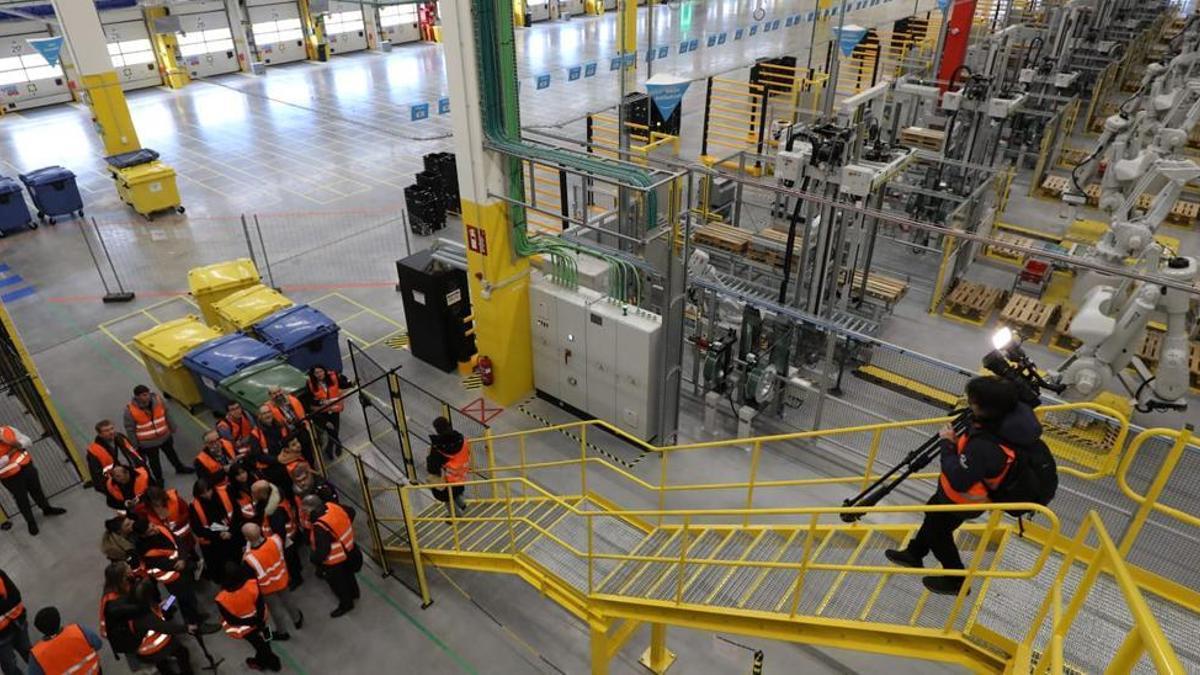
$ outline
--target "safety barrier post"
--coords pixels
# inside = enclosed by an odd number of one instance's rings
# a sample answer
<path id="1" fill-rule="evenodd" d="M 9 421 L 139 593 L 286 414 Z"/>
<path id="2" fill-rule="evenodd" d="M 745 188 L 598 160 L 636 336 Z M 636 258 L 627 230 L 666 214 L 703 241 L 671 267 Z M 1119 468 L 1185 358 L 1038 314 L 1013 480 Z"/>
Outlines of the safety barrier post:
<path id="1" fill-rule="evenodd" d="M 372 493 L 366 476 L 362 458 L 356 454 L 351 454 L 355 467 L 363 497 L 365 509 L 367 513 L 369 528 L 377 558 L 385 576 L 390 575 L 390 565 L 384 552 L 383 541 L 376 512 L 374 508 Z"/>
<path id="2" fill-rule="evenodd" d="M 876 429 L 873 433 L 865 466 L 861 489 L 865 490 L 869 484 L 871 479 L 873 468 L 881 441 L 882 429 Z"/>
<path id="3" fill-rule="evenodd" d="M 806 573 L 811 557 L 812 548 L 816 534 L 818 515 L 814 513 L 810 517 L 810 521 L 802 552 L 802 558 L 795 583 L 792 592 L 792 598 L 789 615 L 790 618 L 795 618 L 798 612 Z"/>
<path id="4" fill-rule="evenodd" d="M 1141 530 L 1158 501 L 1168 481 L 1182 457 L 1194 430 L 1193 425 L 1189 423 L 1177 434 L 1176 441 L 1169 451 L 1153 481 L 1141 501 L 1122 538 L 1118 551 L 1123 559 L 1130 552 Z M 1127 471 L 1136 452 L 1135 447 L 1133 452 L 1129 453 L 1123 468 Z"/>
<path id="5" fill-rule="evenodd" d="M 588 493 L 587 474 L 587 431 L 588 427 L 586 423 L 581 426 L 580 443 L 581 469 L 581 497 L 586 497 Z"/>
<path id="6" fill-rule="evenodd" d="M 1114 673 L 1129 673 L 1135 670 L 1143 650 L 1143 643 L 1138 629 L 1135 625 L 1127 634 L 1109 664 L 1107 672 Z"/>
<path id="7" fill-rule="evenodd" d="M 503 485 L 508 533 L 510 542 L 510 551 L 514 557 L 517 553 L 514 519 L 512 509 L 511 488 L 509 480 L 504 480 Z"/>
<path id="8" fill-rule="evenodd" d="M 422 609 L 427 608 L 432 602 L 420 552 L 420 547 L 417 537 L 415 524 L 412 519 L 412 506 L 406 489 L 397 485 L 396 489 L 401 503 L 401 508 L 409 543 L 410 552 L 417 578 L 418 587 L 422 600 Z"/>
<path id="9" fill-rule="evenodd" d="M 450 514 L 450 523 L 452 531 L 454 550 L 461 553 L 461 546 L 459 534 L 459 516 L 457 512 L 456 503 L 453 492 L 453 485 L 443 482 L 444 488 L 446 492 L 447 504 Z"/>
<path id="10" fill-rule="evenodd" d="M 1092 525 L 1090 518 L 1085 518 L 1071 542 L 1063 558 L 1052 587 L 1061 588 L 1068 576 L 1078 556 L 1086 541 Z M 1047 616 L 1053 609 L 1053 599 L 1052 595 L 1047 595 L 1043 600 L 1031 624 L 1023 643 L 1032 650 L 1037 639 L 1041 627 Z M 1035 673 L 1045 672 L 1049 666 L 1049 662 L 1044 653 L 1039 661 L 1038 667 Z"/>
<path id="11" fill-rule="evenodd" d="M 495 459 L 491 429 L 489 428 L 484 432 L 488 479 L 492 479 L 491 486 L 491 496 L 494 500 L 498 497 L 498 493 L 496 483 L 494 482 L 497 477 L 495 474 Z"/>
<path id="12" fill-rule="evenodd" d="M 590 511 L 583 512 L 587 525 L 587 589 L 589 597 L 594 591 L 594 554 L 593 550 L 594 540 L 594 520 Z"/>
<path id="13" fill-rule="evenodd" d="M 415 482 L 419 479 L 416 471 L 406 414 L 398 373 L 394 371 L 388 374 L 388 386 L 392 406 L 397 425 L 397 431 L 400 437 L 404 467 L 410 481 Z"/>
<path id="14" fill-rule="evenodd" d="M 609 653 L 607 627 L 601 617 L 593 617 L 589 619 L 590 637 L 591 675 L 609 675 Z"/>
<path id="15" fill-rule="evenodd" d="M 327 477 L 328 473 L 323 454 L 323 448 L 320 443 L 320 438 L 315 427 L 316 426 L 312 419 L 306 417 L 303 421 L 304 426 L 312 452 L 313 457 L 318 473 Z"/>
<path id="16" fill-rule="evenodd" d="M 651 623 L 650 627 L 651 637 L 650 645 L 643 654 L 639 661 L 646 668 L 656 675 L 661 675 L 666 672 L 676 659 L 676 655 L 666 648 L 666 625 L 661 623 Z"/>
<path id="17" fill-rule="evenodd" d="M 663 520 L 663 513 L 666 509 L 666 497 L 668 482 L 668 459 L 670 452 L 669 450 L 659 450 L 660 462 L 660 483 L 658 489 L 658 504 L 657 508 L 659 512 L 657 519 L 657 525 L 661 527 Z"/>
<path id="18" fill-rule="evenodd" d="M 753 499 L 754 489 L 762 451 L 762 440 L 756 440 L 752 446 L 749 476 L 747 487 L 747 494 L 745 507 L 748 511 L 753 509 Z M 748 512 L 744 517 L 743 526 L 749 526 L 750 516 Z"/>
<path id="19" fill-rule="evenodd" d="M 980 539 L 973 552 L 971 562 L 964 577 L 960 577 L 962 581 L 962 585 L 958 593 L 953 607 L 944 625 L 944 630 L 948 633 L 952 631 L 956 620 L 961 613 L 964 603 L 969 592 L 971 584 L 976 578 L 983 556 L 992 537 L 999 525 L 1002 512 L 1000 509 L 994 509 L 990 512 L 984 532 L 980 535 Z"/>
<path id="20" fill-rule="evenodd" d="M 523 434 L 518 437 L 518 452 L 519 458 L 520 476 L 523 481 L 527 478 L 526 439 L 526 435 Z"/>
<path id="21" fill-rule="evenodd" d="M 688 550 L 691 544 L 689 541 L 689 530 L 691 519 L 691 515 L 684 515 L 681 537 L 681 542 L 676 581 L 676 594 L 675 599 L 677 605 L 682 603 L 682 598 L 686 566 L 686 562 Z"/>

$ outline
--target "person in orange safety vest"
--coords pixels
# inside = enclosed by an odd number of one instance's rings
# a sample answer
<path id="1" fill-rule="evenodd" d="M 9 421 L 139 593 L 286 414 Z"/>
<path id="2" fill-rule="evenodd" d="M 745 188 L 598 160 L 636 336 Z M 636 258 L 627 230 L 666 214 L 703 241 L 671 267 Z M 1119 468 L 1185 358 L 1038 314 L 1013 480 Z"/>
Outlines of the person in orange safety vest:
<path id="1" fill-rule="evenodd" d="M 197 476 L 214 486 L 227 484 L 228 478 L 227 473 L 230 465 L 236 458 L 236 451 L 233 443 L 223 438 L 214 430 L 209 430 L 204 435 L 203 440 L 204 444 L 194 461 Z"/>
<path id="2" fill-rule="evenodd" d="M 328 436 L 324 451 L 327 458 L 332 459 L 343 452 L 340 442 L 340 417 L 345 405 L 341 399 L 343 387 L 349 386 L 350 382 L 341 374 L 321 366 L 313 366 L 308 373 L 308 390 L 313 402 L 313 410 L 312 417 L 317 424 Z"/>
<path id="3" fill-rule="evenodd" d="M 0 671 L 5 675 L 20 675 L 26 671 L 17 665 L 16 656 L 27 662 L 30 658 L 30 642 L 26 611 L 20 591 L 6 573 L 0 568 Z"/>
<path id="4" fill-rule="evenodd" d="M 435 433 L 430 436 L 430 450 L 425 464 L 433 482 L 450 484 L 449 493 L 446 488 L 433 488 L 432 492 L 435 498 L 446 504 L 452 516 L 465 514 L 468 506 L 465 497 L 465 485 L 454 485 L 467 481 L 469 477 L 471 456 L 469 443 L 460 432 L 453 429 L 450 421 L 444 417 L 437 417 L 433 423 Z M 450 495 L 453 495 L 453 508 L 450 503 Z"/>
<path id="5" fill-rule="evenodd" d="M 60 613 L 56 607 L 47 607 L 39 610 L 33 622 L 44 638 L 32 647 L 28 670 L 29 675 L 99 675 L 101 671 L 100 649 L 104 646 L 100 636 L 91 630 L 78 624 L 62 626 Z"/>
<path id="6" fill-rule="evenodd" d="M 355 545 L 353 522 L 355 512 L 351 506 L 325 502 L 317 495 L 308 495 L 302 499 L 301 508 L 308 512 L 312 524 L 310 532 L 311 560 L 318 569 L 317 575 L 325 579 L 338 600 L 338 606 L 329 614 L 334 619 L 352 610 L 360 594 L 355 574 L 362 568 L 363 558 L 361 550 Z"/>
<path id="7" fill-rule="evenodd" d="M 976 505 L 989 503 L 989 492 L 1001 484 L 1014 464 L 1017 449 L 1031 446 L 1040 437 L 1042 429 L 1032 409 L 1019 400 L 1019 392 L 1011 382 L 995 376 L 979 376 L 967 382 L 966 393 L 973 420 L 964 433 L 958 435 L 950 425 L 941 430 L 941 471 L 937 490 L 927 503 L 932 506 L 953 504 Z M 922 525 L 903 550 L 889 549 L 884 553 L 891 562 L 908 567 L 923 567 L 923 560 L 931 551 L 945 569 L 965 569 L 954 539 L 954 533 L 965 521 L 978 517 L 982 511 L 926 512 Z M 962 588 L 963 576 L 925 576 L 922 583 L 933 593 L 956 595 Z"/>
<path id="8" fill-rule="evenodd" d="M 229 563 L 225 568 L 220 592 L 216 595 L 216 602 L 226 634 L 236 639 L 246 640 L 254 649 L 255 654 L 245 660 L 246 666 L 252 670 L 266 670 L 277 672 L 282 669 L 281 661 L 271 648 L 269 641 L 270 633 L 267 627 L 268 612 L 265 599 L 256 580 L 235 563 Z"/>
<path id="9" fill-rule="evenodd" d="M 290 628 L 300 629 L 303 625 L 303 614 L 296 605 L 289 589 L 290 579 L 284 555 L 283 539 L 277 534 L 265 536 L 261 528 L 252 522 L 242 526 L 242 535 L 246 542 L 243 558 L 244 565 L 256 580 L 270 610 L 275 640 L 286 640 L 290 638 Z"/>
<path id="10" fill-rule="evenodd" d="M 33 442 L 23 433 L 11 426 L 3 425 L 0 429 L 0 482 L 11 494 L 26 522 L 29 533 L 36 536 L 40 531 L 32 510 L 31 499 L 39 506 L 45 516 L 55 516 L 67 513 L 65 509 L 52 506 L 45 496 L 37 468 L 33 463 L 32 448 Z"/>
<path id="11" fill-rule="evenodd" d="M 160 454 L 165 455 L 177 474 L 190 474 L 193 470 L 181 462 L 174 446 L 174 434 L 176 429 L 168 408 L 160 396 L 152 392 L 147 386 L 139 384 L 133 390 L 134 395 L 127 405 L 124 412 L 123 423 L 128 437 L 133 440 L 137 448 L 147 459 L 151 473 L 158 484 L 163 484 L 163 477 Z"/>
<path id="12" fill-rule="evenodd" d="M 110 471 L 105 487 L 105 492 L 108 505 L 119 513 L 142 514 L 148 513 L 150 507 L 146 501 L 146 495 L 152 483 L 148 471 L 144 468 L 131 469 L 122 465 L 117 465 Z"/>
<path id="13" fill-rule="evenodd" d="M 146 460 L 126 435 L 117 432 L 114 423 L 110 420 L 104 419 L 95 424 L 96 436 L 88 447 L 86 459 L 93 488 L 102 493 L 104 492 L 108 474 L 117 463 L 131 468 L 147 468 Z"/>

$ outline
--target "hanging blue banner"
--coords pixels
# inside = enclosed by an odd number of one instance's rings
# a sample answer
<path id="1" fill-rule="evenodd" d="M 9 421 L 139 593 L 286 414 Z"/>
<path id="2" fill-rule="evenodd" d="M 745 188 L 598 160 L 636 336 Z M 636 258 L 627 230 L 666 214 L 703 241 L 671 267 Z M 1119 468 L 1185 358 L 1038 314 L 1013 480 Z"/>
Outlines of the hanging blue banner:
<path id="1" fill-rule="evenodd" d="M 543 74 L 537 76 L 536 81 L 536 89 L 540 90 L 545 89 L 549 87 L 551 82 L 551 74 Z"/>
<path id="2" fill-rule="evenodd" d="M 410 115 L 411 121 L 417 121 L 427 119 L 429 115 L 429 105 L 426 103 L 411 105 Z"/>
<path id="3" fill-rule="evenodd" d="M 718 35 L 717 42 L 718 45 L 724 45 L 727 40 L 727 32 L 722 32 Z"/>
<path id="4" fill-rule="evenodd" d="M 657 59 L 661 59 L 666 58 L 669 54 L 670 47 L 666 45 L 658 47 Z"/>
<path id="5" fill-rule="evenodd" d="M 655 76 L 646 82 L 647 92 L 664 119 L 670 118 L 680 103 L 690 84 L 688 80 L 674 76 L 664 74 Z"/>
<path id="6" fill-rule="evenodd" d="M 839 30 L 836 26 L 833 30 L 833 35 L 838 41 L 841 50 L 844 56 L 850 56 L 855 48 L 866 35 L 868 29 L 855 25 L 845 25 Z"/>
<path id="7" fill-rule="evenodd" d="M 450 97 L 444 97 L 439 99 L 438 104 L 438 111 L 439 115 L 449 114 L 450 110 Z"/>
<path id="8" fill-rule="evenodd" d="M 64 40 L 63 36 L 54 36 L 56 37 L 38 38 L 27 39 L 27 41 L 47 62 L 51 66 L 57 66 Z"/>
<path id="9" fill-rule="evenodd" d="M 734 36 L 734 40 L 741 40 L 743 36 L 744 28 L 736 28 Z"/>
<path id="10" fill-rule="evenodd" d="M 593 62 L 584 65 L 584 78 L 592 77 L 596 74 L 597 70 L 597 63 Z"/>

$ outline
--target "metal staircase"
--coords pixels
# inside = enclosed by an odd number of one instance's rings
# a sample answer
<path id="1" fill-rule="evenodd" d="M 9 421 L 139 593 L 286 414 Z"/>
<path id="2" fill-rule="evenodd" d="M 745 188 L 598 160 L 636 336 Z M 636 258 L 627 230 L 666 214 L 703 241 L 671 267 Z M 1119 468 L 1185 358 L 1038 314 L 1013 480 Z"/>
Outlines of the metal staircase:
<path id="1" fill-rule="evenodd" d="M 1002 506 L 984 505 L 986 518 L 960 527 L 957 542 L 966 564 L 964 591 L 953 597 L 928 593 L 919 578 L 930 571 L 892 567 L 882 553 L 900 546 L 915 530 L 926 505 L 859 508 L 873 518 L 848 525 L 837 517 L 848 509 L 827 507 L 624 510 L 593 490 L 600 469 L 648 485 L 596 457 L 537 463 L 524 461 L 525 446 L 534 431 L 508 435 L 521 442 L 521 464 L 496 465 L 492 438 L 485 438 L 490 465 L 473 484 L 467 512 L 449 514 L 446 505 L 428 499 L 426 487 L 410 486 L 394 490 L 408 509 L 404 527 L 382 546 L 389 556 L 416 564 L 509 573 L 521 576 L 591 626 L 593 673 L 606 673 L 608 660 L 643 622 L 653 629 L 645 663 L 661 673 L 671 662 L 665 647 L 665 626 L 674 625 L 951 662 L 982 672 L 1063 672 L 1068 668 L 1083 672 L 1200 672 L 1200 638 L 1177 625 L 1159 626 L 1155 615 L 1198 626 L 1196 589 L 1179 590 L 1178 598 L 1162 592 L 1152 575 L 1127 565 L 1097 514 L 1089 513 L 1072 540 L 1060 533 L 1056 514 L 1033 504 L 1043 526 L 1027 526 L 1023 535 L 1002 514 Z M 557 495 L 530 477 L 540 468 L 559 470 L 577 465 L 583 477 L 579 495 Z M 782 483 L 791 490 L 802 480 L 757 484 L 759 492 Z M 765 441 L 756 441 L 751 456 L 761 453 Z M 430 501 L 424 508 L 411 508 L 415 500 Z"/>

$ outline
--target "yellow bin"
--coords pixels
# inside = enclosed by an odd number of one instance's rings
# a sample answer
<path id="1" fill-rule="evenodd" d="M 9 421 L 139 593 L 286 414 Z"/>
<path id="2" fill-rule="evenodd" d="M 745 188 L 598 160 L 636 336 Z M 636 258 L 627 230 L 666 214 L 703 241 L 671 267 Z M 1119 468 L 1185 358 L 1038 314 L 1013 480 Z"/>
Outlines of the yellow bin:
<path id="1" fill-rule="evenodd" d="M 176 173 L 171 167 L 160 161 L 157 160 L 124 168 L 108 167 L 116 180 L 118 193 L 122 201 L 129 205 L 138 213 L 149 218 L 155 213 L 168 210 L 177 210 L 182 213 L 181 202 L 176 182 Z"/>
<path id="2" fill-rule="evenodd" d="M 248 257 L 232 260 L 191 269 L 188 273 L 189 289 L 199 306 L 205 322 L 210 326 L 220 327 L 220 319 L 213 306 L 217 302 L 237 291 L 259 284 L 260 278 L 254 263 Z"/>
<path id="3" fill-rule="evenodd" d="M 200 403 L 202 399 L 192 374 L 183 364 L 183 357 L 193 349 L 214 339 L 221 337 L 221 333 L 207 325 L 194 315 L 189 315 L 182 318 L 163 323 L 136 335 L 133 341 L 153 382 L 163 393 L 190 408 Z"/>
<path id="4" fill-rule="evenodd" d="M 291 307 L 294 303 L 278 292 L 262 284 L 257 284 L 233 293 L 212 305 L 219 318 L 219 329 L 226 333 L 246 330 L 277 311 Z"/>

